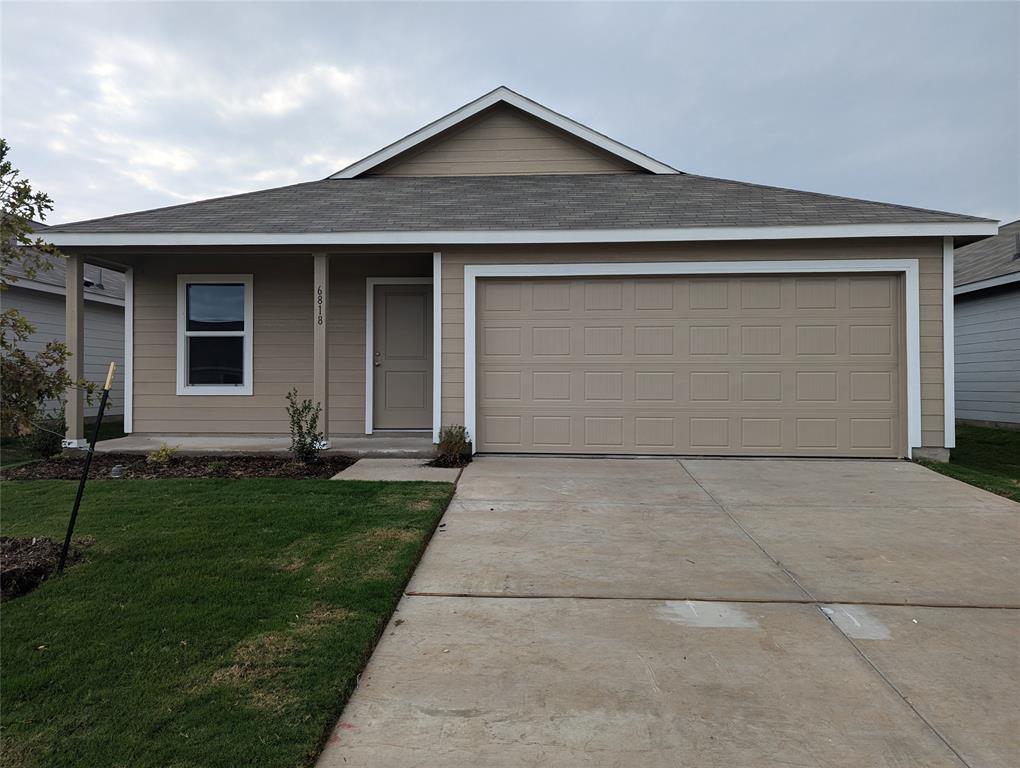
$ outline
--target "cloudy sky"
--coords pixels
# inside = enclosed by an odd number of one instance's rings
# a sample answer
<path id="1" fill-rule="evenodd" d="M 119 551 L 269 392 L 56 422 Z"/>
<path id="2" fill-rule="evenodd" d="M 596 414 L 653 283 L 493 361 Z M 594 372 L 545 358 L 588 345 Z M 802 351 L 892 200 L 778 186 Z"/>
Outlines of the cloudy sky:
<path id="1" fill-rule="evenodd" d="M 1020 3 L 571 3 L 240 3 L 2 3 L 2 130 L 23 173 L 57 201 L 51 224 L 321 178 L 502 83 L 684 171 L 907 204 L 1011 220 L 1020 216 Z"/>

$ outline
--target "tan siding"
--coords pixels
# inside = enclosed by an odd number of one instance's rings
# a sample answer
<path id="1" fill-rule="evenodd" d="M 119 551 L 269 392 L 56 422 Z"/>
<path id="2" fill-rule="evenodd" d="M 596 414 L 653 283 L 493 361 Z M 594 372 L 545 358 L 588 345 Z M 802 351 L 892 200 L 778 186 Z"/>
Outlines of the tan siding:
<path id="1" fill-rule="evenodd" d="M 421 176 L 624 173 L 639 172 L 638 168 L 547 124 L 535 119 L 512 107 L 501 105 L 480 114 L 476 118 L 405 153 L 372 171 L 372 175 Z"/>
<path id="2" fill-rule="evenodd" d="M 295 385 L 304 395 L 311 396 L 311 323 L 294 322 L 310 303 L 311 287 L 311 257 L 195 257 L 183 256 L 172 259 L 146 258 L 135 268 L 135 385 L 134 428 L 137 433 L 270 433 L 287 431 L 284 394 Z M 176 396 L 176 354 L 177 274 L 253 274 L 253 394 L 249 396 Z"/>
<path id="3" fill-rule="evenodd" d="M 913 239 L 909 240 L 713 243 L 566 246 L 466 247 L 446 248 L 443 255 L 443 324 L 463 324 L 463 269 L 466 264 L 599 262 L 614 261 L 763 260 L 804 259 L 918 258 L 920 263 L 920 285 L 926 289 L 921 298 L 922 319 L 920 329 L 922 337 L 921 365 L 923 446 L 942 446 L 944 441 L 941 390 L 943 384 L 941 304 L 942 256 L 941 239 Z M 464 423 L 462 391 L 446 384 L 463 382 L 463 337 L 444 338 L 444 359 L 442 404 L 444 424 Z"/>
<path id="4" fill-rule="evenodd" d="M 283 396 L 292 385 L 311 396 L 311 319 L 306 325 L 301 319 L 310 306 L 312 261 L 310 255 L 268 256 L 241 255 L 232 257 L 210 256 L 145 257 L 136 264 L 135 393 L 135 427 L 138 432 L 190 433 L 285 433 L 287 429 Z M 803 258 L 918 258 L 921 262 L 922 405 L 923 441 L 926 446 L 942 446 L 942 369 L 941 241 L 932 240 L 844 241 L 504 247 L 450 247 L 443 253 L 443 424 L 463 423 L 463 270 L 464 264 L 633 261 L 790 259 Z M 254 396 L 248 397 L 176 397 L 176 277 L 177 273 L 219 273 L 250 272 L 254 274 L 255 358 Z M 364 425 L 364 300 L 366 276 L 431 275 L 431 255 L 335 255 L 331 262 L 330 375 L 331 434 L 359 434 Z"/>
<path id="5" fill-rule="evenodd" d="M 365 385 L 366 277 L 404 276 L 430 277 L 432 273 L 432 255 L 422 255 L 386 255 L 371 257 L 360 256 L 354 257 L 334 256 L 331 262 L 330 274 L 332 310 L 330 316 L 330 391 L 331 434 L 363 434 L 365 419 Z"/>
<path id="6" fill-rule="evenodd" d="M 309 398 L 312 393 L 312 255 L 275 256 L 269 256 L 148 258 L 141 261 L 135 271 L 135 431 L 141 433 L 285 433 L 288 429 L 284 396 L 293 386 Z M 254 360 L 254 386 L 252 396 L 176 396 L 176 298 L 177 274 L 249 273 L 253 274 Z M 362 433 L 364 421 L 364 389 L 365 277 L 400 275 L 432 275 L 430 255 L 337 255 L 331 260 L 330 365 L 330 433 Z"/>

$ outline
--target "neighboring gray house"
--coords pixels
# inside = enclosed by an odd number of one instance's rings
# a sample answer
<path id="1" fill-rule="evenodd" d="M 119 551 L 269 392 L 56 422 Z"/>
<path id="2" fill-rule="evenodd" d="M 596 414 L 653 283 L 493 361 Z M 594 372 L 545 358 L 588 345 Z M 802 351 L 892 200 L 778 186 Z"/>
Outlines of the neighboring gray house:
<path id="1" fill-rule="evenodd" d="M 997 236 L 957 249 L 955 255 L 955 378 L 957 418 L 963 421 L 1002 424 L 1020 427 L 1020 219 L 1001 227 Z"/>
<path id="2" fill-rule="evenodd" d="M 114 270 L 86 264 L 84 269 L 85 329 L 85 379 L 103 383 L 110 360 L 115 361 L 121 374 L 116 377 L 107 411 L 107 415 L 122 415 L 124 411 L 123 383 L 124 331 L 124 275 Z M 16 263 L 9 271 L 17 278 L 0 297 L 4 309 L 17 309 L 37 330 L 25 346 L 27 351 L 41 351 L 49 341 L 65 339 L 65 259 L 47 258 L 53 268 L 39 272 L 30 280 Z M 95 416 L 98 402 L 85 409 L 85 416 Z M 37 224 L 37 230 L 45 229 L 45 225 Z"/>

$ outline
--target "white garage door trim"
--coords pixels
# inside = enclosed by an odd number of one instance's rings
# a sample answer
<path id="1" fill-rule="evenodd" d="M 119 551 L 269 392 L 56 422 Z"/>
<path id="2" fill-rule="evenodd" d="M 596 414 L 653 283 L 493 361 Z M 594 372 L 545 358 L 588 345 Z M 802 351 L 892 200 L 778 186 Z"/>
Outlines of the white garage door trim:
<path id="1" fill-rule="evenodd" d="M 480 278 L 513 277 L 525 278 L 719 274 L 828 273 L 869 272 L 904 273 L 906 286 L 905 319 L 907 370 L 907 418 L 908 458 L 914 448 L 921 446 L 919 263 L 917 259 L 861 259 L 857 260 L 794 260 L 772 261 L 598 263 L 502 264 L 468 265 L 464 267 L 464 296 L 465 370 L 464 403 L 465 425 L 472 440 L 476 442 L 476 349 L 476 281 Z"/>

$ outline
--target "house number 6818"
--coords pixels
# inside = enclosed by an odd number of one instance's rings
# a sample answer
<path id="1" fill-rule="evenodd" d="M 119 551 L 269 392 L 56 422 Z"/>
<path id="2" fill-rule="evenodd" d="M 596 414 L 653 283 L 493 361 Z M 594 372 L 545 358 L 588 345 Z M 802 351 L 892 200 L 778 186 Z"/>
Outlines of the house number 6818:
<path id="1" fill-rule="evenodd" d="M 323 312 L 323 290 L 322 286 L 317 286 L 316 306 L 317 315 L 316 320 L 317 325 L 322 325 L 324 321 Z"/>

